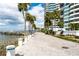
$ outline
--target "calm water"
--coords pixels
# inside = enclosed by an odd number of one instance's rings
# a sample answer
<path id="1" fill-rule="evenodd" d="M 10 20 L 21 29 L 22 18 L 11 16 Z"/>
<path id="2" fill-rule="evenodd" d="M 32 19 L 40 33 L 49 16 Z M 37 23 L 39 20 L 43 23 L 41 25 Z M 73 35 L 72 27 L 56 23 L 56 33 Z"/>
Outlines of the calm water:
<path id="1" fill-rule="evenodd" d="M 24 36 L 19 35 L 21 36 L 17 35 L 10 35 L 0 34 L 0 43 L 2 41 L 6 41 L 7 39 L 7 41 L 11 40 L 9 41 L 14 40 L 19 40 L 17 39 Z M 35 31 L 32 31 L 33 34 Z M 28 32 L 27 31 L 27 33 L 28 33 Z"/>
<path id="2" fill-rule="evenodd" d="M 0 41 L 11 40 L 16 40 L 20 37 L 22 37 L 22 36 L 10 35 L 0 34 Z"/>

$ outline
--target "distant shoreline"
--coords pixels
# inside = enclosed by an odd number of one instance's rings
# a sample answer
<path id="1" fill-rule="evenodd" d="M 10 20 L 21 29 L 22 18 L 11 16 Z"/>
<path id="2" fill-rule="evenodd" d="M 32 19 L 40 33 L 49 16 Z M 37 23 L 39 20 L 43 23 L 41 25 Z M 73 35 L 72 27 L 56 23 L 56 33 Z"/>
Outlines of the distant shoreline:
<path id="1" fill-rule="evenodd" d="M 20 35 L 24 36 L 24 33 L 22 32 L 0 32 L 0 34 L 9 35 Z"/>

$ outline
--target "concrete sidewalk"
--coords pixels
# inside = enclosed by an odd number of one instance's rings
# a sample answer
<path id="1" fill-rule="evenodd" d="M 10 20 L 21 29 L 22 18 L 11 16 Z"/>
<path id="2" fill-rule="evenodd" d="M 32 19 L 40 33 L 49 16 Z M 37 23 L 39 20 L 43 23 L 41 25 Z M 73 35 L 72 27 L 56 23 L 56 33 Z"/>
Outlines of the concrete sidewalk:
<path id="1" fill-rule="evenodd" d="M 16 48 L 16 52 L 14 53 L 18 54 L 17 53 L 21 55 L 28 56 L 72 56 L 73 55 L 74 56 L 79 55 L 79 44 L 77 43 L 72 42 L 60 39 L 61 38 L 58 38 L 48 35 L 45 34 L 40 32 L 35 32 L 37 33 L 34 33 L 30 39 L 29 39 L 27 43 L 26 42 L 23 46 L 19 46 Z M 61 47 L 69 47 L 66 49 Z"/>

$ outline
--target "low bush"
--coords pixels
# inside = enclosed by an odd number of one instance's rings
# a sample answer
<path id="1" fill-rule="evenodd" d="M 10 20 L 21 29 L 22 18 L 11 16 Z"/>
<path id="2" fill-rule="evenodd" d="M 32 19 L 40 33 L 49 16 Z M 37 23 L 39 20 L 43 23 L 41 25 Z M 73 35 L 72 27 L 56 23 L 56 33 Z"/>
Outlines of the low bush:
<path id="1" fill-rule="evenodd" d="M 75 36 L 75 38 L 79 39 L 79 36 Z"/>
<path id="2" fill-rule="evenodd" d="M 42 32 L 49 35 L 55 35 L 55 32 L 51 30 L 46 29 L 42 28 L 44 29 L 41 29 L 41 33 Z"/>
<path id="3" fill-rule="evenodd" d="M 57 33 L 55 31 L 49 30 L 49 34 L 51 35 L 55 35 Z"/>

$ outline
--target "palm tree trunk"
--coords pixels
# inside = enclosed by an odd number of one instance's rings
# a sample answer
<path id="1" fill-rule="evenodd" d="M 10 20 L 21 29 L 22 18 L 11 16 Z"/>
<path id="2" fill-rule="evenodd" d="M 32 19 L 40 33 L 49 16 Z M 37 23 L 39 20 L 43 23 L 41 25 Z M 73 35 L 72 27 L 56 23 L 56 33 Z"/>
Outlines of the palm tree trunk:
<path id="1" fill-rule="evenodd" d="M 24 36 L 26 36 L 26 19 L 25 14 L 23 9 L 22 12 L 24 20 Z"/>
<path id="2" fill-rule="evenodd" d="M 28 20 L 28 31 L 30 35 L 30 22 Z"/>
<path id="3" fill-rule="evenodd" d="M 24 29 L 25 35 L 26 37 L 26 20 L 25 22 Z"/>

